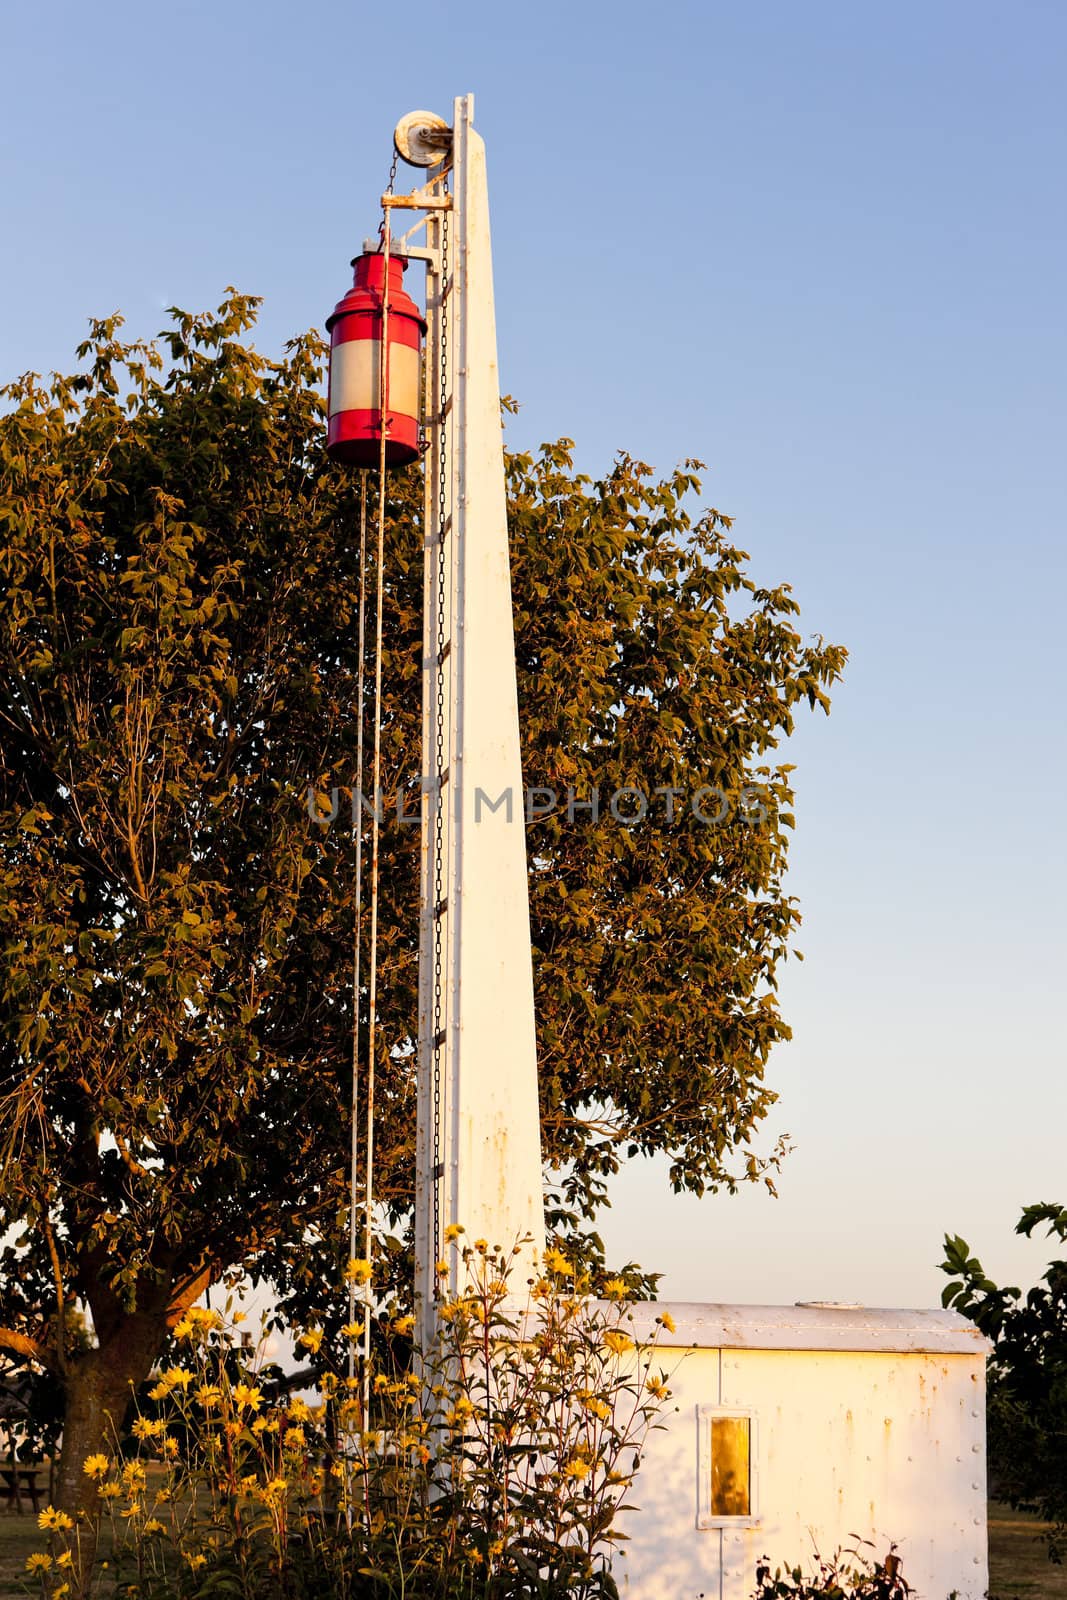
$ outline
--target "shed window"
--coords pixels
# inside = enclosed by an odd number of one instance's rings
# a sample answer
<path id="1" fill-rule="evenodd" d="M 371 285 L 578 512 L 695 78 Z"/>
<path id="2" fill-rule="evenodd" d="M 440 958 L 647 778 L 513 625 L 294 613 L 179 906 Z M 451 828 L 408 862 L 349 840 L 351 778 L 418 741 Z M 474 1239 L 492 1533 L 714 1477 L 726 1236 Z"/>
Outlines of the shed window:
<path id="1" fill-rule="evenodd" d="M 756 1422 L 752 1412 L 709 1406 L 698 1407 L 699 1446 L 698 1453 L 698 1527 L 712 1527 L 741 1523 L 752 1523 L 758 1520 L 756 1462 Z"/>
<path id="2" fill-rule="evenodd" d="M 711 1511 L 713 1515 L 727 1517 L 751 1515 L 750 1445 L 751 1418 L 722 1416 L 711 1418 Z"/>

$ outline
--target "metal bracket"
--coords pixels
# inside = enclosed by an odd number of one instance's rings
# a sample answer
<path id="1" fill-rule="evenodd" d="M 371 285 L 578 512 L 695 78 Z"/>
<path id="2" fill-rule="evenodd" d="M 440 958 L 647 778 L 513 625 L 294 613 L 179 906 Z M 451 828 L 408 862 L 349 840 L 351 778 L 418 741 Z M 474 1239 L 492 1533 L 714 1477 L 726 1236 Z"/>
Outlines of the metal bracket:
<path id="1" fill-rule="evenodd" d="M 429 247 L 423 246 L 400 245 L 394 241 L 390 252 L 394 258 L 399 257 L 412 260 L 423 260 L 436 268 L 439 261 L 439 252 Z M 363 253 L 377 254 L 382 252 L 382 242 L 380 237 L 365 237 L 363 244 Z"/>
<path id="2" fill-rule="evenodd" d="M 437 178 L 434 183 L 406 194 L 384 193 L 381 198 L 382 209 L 419 210 L 449 210 L 452 206 L 452 198 L 448 193 L 431 193 Z"/>

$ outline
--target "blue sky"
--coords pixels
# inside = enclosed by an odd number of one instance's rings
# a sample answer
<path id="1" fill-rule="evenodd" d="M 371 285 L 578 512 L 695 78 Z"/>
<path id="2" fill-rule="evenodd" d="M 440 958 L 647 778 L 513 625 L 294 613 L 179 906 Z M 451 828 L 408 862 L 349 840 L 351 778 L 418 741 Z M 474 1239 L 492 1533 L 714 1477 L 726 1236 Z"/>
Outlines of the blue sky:
<path id="1" fill-rule="evenodd" d="M 121 308 L 137 335 L 158 330 L 165 305 L 213 306 L 228 283 L 265 296 L 260 341 L 266 349 L 323 318 L 347 283 L 347 260 L 375 224 L 396 118 L 417 106 L 449 113 L 453 96 L 473 90 L 490 160 L 502 380 L 523 405 L 510 437 L 518 445 L 569 434 L 584 468 L 597 472 L 623 447 L 664 470 L 688 454 L 708 461 L 707 500 L 729 512 L 761 578 L 793 582 L 806 629 L 849 644 L 853 658 L 830 720 L 806 721 L 794 743 L 799 804 L 790 888 L 802 899 L 804 964 L 789 964 L 783 995 L 797 1037 L 770 1062 L 782 1100 L 772 1128 L 795 1137 L 776 1203 L 760 1195 L 676 1201 L 655 1168 L 628 1173 L 604 1230 L 612 1251 L 667 1268 L 666 1293 L 704 1299 L 854 1298 L 872 1303 L 932 1303 L 941 1232 L 961 1230 L 992 1269 L 1025 1279 L 1046 1257 L 1010 1235 L 1023 1203 L 1067 1197 L 1064 989 L 1064 505 L 1067 12 L 1056 2 L 739 5 L 578 1 L 522 5 L 288 6 L 274 2 L 12 7 L 4 24 L 0 375 L 68 365 L 89 316 Z"/>

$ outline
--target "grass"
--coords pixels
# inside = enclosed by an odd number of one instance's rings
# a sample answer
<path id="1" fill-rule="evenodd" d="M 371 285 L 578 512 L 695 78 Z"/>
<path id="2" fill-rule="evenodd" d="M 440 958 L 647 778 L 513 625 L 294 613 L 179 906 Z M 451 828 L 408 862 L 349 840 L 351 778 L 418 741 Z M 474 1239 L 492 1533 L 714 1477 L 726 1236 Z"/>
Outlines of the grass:
<path id="1" fill-rule="evenodd" d="M 43 1537 L 37 1527 L 36 1517 L 29 1512 L 21 1516 L 4 1508 L 0 1513 L 0 1596 L 6 1597 L 26 1594 L 22 1581 L 25 1575 L 25 1559 L 30 1552 L 43 1547 Z"/>
<path id="2" fill-rule="evenodd" d="M 997 1600 L 1067 1600 L 1067 1565 L 1055 1566 L 1048 1561 L 1041 1530 L 1045 1525 L 1033 1517 L 990 1502 L 989 1514 L 990 1594 Z"/>
<path id="3" fill-rule="evenodd" d="M 1043 1525 L 1035 1519 L 991 1502 L 989 1507 L 990 1593 L 997 1600 L 1067 1600 L 1067 1565 L 1058 1567 L 1048 1562 L 1040 1532 Z M 26 1557 L 32 1550 L 44 1548 L 44 1536 L 38 1531 L 36 1519 L 29 1511 L 21 1517 L 8 1509 L 0 1509 L 0 1600 L 12 1600 L 27 1593 L 23 1583 Z"/>

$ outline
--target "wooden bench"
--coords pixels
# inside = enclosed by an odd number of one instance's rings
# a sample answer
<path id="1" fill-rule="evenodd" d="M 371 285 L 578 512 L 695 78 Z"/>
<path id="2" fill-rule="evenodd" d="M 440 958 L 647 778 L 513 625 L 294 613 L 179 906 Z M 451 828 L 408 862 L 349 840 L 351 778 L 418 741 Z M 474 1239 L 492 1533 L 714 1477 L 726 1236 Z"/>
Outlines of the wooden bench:
<path id="1" fill-rule="evenodd" d="M 39 1514 L 40 1508 L 41 1485 L 39 1479 L 43 1469 L 35 1465 L 23 1465 L 17 1463 L 0 1465 L 0 1498 L 6 1498 L 9 1504 L 13 1504 L 18 1514 L 23 1514 L 22 1500 L 24 1495 L 28 1495 L 34 1512 Z"/>

